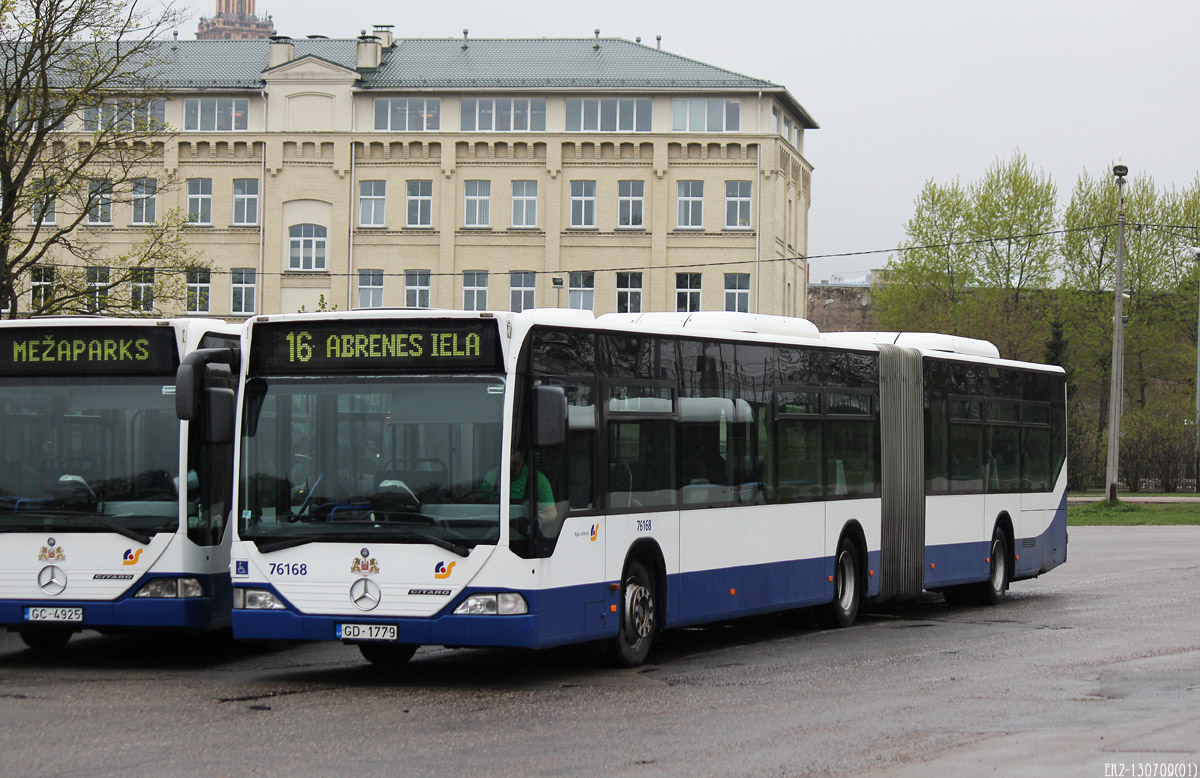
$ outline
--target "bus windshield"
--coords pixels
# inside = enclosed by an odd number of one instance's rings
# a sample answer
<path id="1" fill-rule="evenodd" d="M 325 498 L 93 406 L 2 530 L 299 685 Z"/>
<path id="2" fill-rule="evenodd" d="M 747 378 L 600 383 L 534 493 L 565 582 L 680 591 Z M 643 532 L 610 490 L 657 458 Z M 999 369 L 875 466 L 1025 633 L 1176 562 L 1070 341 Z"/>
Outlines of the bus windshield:
<path id="1" fill-rule="evenodd" d="M 433 543 L 465 551 L 477 544 L 496 541 L 499 536 L 499 496 L 493 486 L 500 461 L 505 379 L 495 376 L 459 377 L 406 375 L 381 377 L 249 378 L 245 388 L 241 459 L 239 534 L 265 551 L 311 541 L 371 541 Z"/>
<path id="2" fill-rule="evenodd" d="M 174 531 L 179 525 L 178 491 L 179 423 L 175 416 L 173 383 L 164 378 L 63 378 L 48 381 L 25 378 L 0 379 L 0 511 L 0 531 L 114 531 L 141 539 L 160 531 Z"/>

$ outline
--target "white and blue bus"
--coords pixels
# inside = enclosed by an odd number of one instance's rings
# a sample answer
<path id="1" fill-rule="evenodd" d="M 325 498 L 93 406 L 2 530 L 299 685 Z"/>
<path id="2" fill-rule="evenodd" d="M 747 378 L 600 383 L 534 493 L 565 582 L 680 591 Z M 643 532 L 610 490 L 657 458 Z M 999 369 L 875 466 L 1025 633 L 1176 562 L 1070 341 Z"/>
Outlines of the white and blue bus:
<path id="1" fill-rule="evenodd" d="M 942 590 L 951 601 L 999 602 L 1011 581 L 1038 576 L 1066 560 L 1064 376 L 1056 367 L 1001 360 L 990 343 L 942 336 L 875 334 L 825 338 L 806 320 L 723 313 L 607 315 L 549 310 L 508 313 L 403 310 L 255 317 L 243 331 L 233 576 L 235 638 L 344 641 L 375 662 L 405 662 L 419 645 L 544 647 L 605 640 L 618 665 L 640 664 L 659 630 L 766 612 L 817 605 L 833 625 L 853 624 L 860 604 Z"/>
<path id="2" fill-rule="evenodd" d="M 238 327 L 211 320 L 156 320 L 91 317 L 52 317 L 0 323 L 0 597 L 0 624 L 18 632 L 28 646 L 37 649 L 60 649 L 78 630 L 229 627 L 230 621 L 229 536 L 224 533 L 232 494 L 232 435 L 216 443 L 202 424 L 181 424 L 176 416 L 176 380 L 181 358 L 205 348 L 233 355 L 240 344 Z M 207 389 L 222 393 L 232 414 L 237 368 L 229 360 L 208 370 Z"/>

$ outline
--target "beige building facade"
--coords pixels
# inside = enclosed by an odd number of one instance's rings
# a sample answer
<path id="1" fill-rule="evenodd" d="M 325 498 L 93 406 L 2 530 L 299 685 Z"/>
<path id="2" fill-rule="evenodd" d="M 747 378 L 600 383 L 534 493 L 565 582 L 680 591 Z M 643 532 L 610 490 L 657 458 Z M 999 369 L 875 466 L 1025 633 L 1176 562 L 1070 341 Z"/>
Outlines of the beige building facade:
<path id="1" fill-rule="evenodd" d="M 518 310 L 530 307 L 587 307 L 599 314 L 616 311 L 732 310 L 806 316 L 807 239 L 812 167 L 803 154 L 804 132 L 817 126 L 785 88 L 624 40 L 399 40 L 383 26 L 357 40 L 177 41 L 161 119 L 175 131 L 162 142 L 161 166 L 146 170 L 147 185 L 128 203 L 114 203 L 108 221 L 84 226 L 89 238 L 119 249 L 138 236 L 138 225 L 173 207 L 188 212 L 188 242 L 211 262 L 212 269 L 189 274 L 188 313 L 226 317 L 319 308 L 400 307 Z"/>

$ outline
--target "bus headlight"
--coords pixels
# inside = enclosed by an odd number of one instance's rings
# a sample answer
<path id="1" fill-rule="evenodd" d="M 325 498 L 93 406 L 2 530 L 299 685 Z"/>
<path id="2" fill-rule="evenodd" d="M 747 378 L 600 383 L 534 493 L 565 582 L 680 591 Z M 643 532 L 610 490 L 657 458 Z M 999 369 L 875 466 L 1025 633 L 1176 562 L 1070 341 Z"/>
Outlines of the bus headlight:
<path id="1" fill-rule="evenodd" d="M 143 585 L 135 594 L 135 598 L 153 598 L 157 599 L 170 598 L 194 598 L 203 596 L 203 588 L 199 580 L 195 578 L 155 578 Z"/>
<path id="2" fill-rule="evenodd" d="M 235 597 L 234 601 L 235 607 L 250 609 L 285 610 L 286 607 L 281 600 L 268 590 L 248 588 L 235 590 Z"/>
<path id="3" fill-rule="evenodd" d="M 454 615 L 508 615 L 527 614 L 529 611 L 527 602 L 521 594 L 514 592 L 476 594 L 468 597 L 453 611 Z"/>

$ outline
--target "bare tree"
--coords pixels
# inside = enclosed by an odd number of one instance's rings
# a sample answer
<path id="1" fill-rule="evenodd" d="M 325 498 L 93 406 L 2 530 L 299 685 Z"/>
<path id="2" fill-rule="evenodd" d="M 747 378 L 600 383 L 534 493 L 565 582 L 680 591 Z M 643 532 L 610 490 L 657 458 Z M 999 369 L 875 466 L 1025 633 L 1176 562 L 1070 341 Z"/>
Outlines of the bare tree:
<path id="1" fill-rule="evenodd" d="M 183 18 L 171 4 L 148 9 L 146 0 L 10 0 L 0 6 L 0 299 L 9 316 L 108 309 L 156 315 L 165 304 L 182 297 L 184 285 L 178 278 L 187 268 L 205 266 L 182 239 L 183 218 L 156 210 L 157 195 L 172 185 L 163 168 L 165 141 L 171 136 L 164 122 L 163 72 L 173 56 L 171 43 L 158 39 Z M 113 206 L 128 203 L 141 236 L 110 238 Z M 126 302 L 116 303 L 118 291 L 129 290 Z"/>

